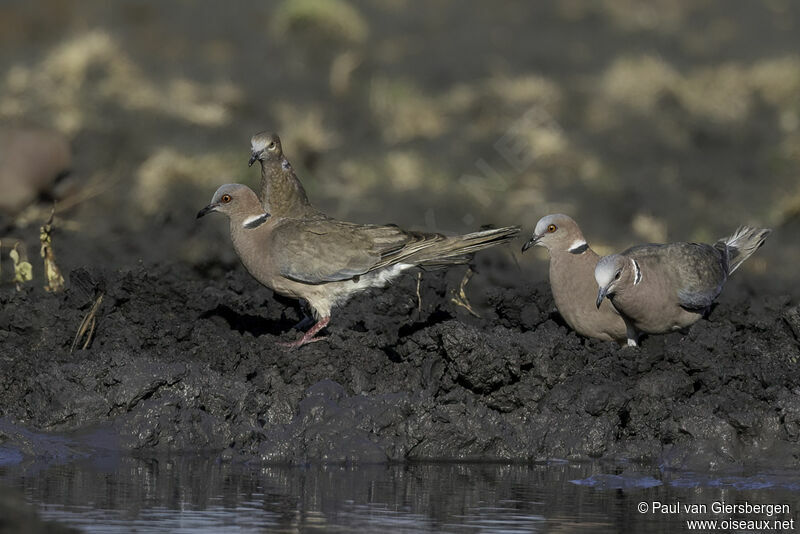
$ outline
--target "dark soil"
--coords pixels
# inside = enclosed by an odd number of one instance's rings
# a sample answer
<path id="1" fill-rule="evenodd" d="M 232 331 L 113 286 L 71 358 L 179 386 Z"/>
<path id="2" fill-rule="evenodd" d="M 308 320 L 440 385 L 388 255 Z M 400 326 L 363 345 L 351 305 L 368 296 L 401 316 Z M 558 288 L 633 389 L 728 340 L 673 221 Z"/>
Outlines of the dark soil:
<path id="1" fill-rule="evenodd" d="M 704 469 L 738 464 L 800 467 L 800 322 L 798 278 L 800 218 L 799 4 L 776 2 L 505 2 L 349 2 L 369 27 L 368 34 L 318 40 L 319 28 L 339 27 L 338 19 L 280 31 L 283 1 L 231 6 L 208 0 L 187 5 L 143 0 L 111 8 L 106 1 L 51 1 L 0 6 L 0 100 L 0 120 L 25 120 L 65 132 L 73 148 L 72 173 L 79 200 L 59 203 L 52 243 L 68 281 L 65 294 L 44 293 L 38 229 L 51 213 L 48 201 L 16 220 L 0 213 L 0 464 L 20 454 L 52 460 L 119 449 L 141 454 L 207 450 L 233 460 L 362 462 L 436 458 L 459 459 L 641 458 L 658 460 L 665 467 Z M 303 317 L 298 302 L 277 297 L 248 276 L 235 257 L 222 218 L 195 223 L 194 216 L 222 182 L 258 183 L 258 170 L 247 166 L 251 134 L 275 129 L 316 206 L 339 219 L 466 234 L 486 223 L 523 226 L 527 238 L 539 217 L 558 210 L 575 217 L 591 243 L 604 254 L 647 241 L 716 240 L 743 223 L 774 228 L 766 245 L 730 280 L 713 312 L 686 332 L 646 338 L 640 350 L 581 338 L 567 328 L 554 309 L 541 256 L 528 253 L 518 267 L 505 252 L 481 253 L 467 291 L 481 318 L 452 302 L 464 269 L 424 274 L 419 308 L 416 277 L 411 274 L 385 291 L 362 295 L 334 313 L 327 340 L 289 353 L 276 345 L 299 335 L 291 327 Z M 25 242 L 35 278 L 18 293 L 10 283 L 9 243 Z M 101 291 L 104 295 L 91 345 L 70 352 L 78 326 Z M 499 149 L 528 146 L 526 165 Z"/>
<path id="2" fill-rule="evenodd" d="M 528 284 L 517 267 L 492 253 L 482 256 L 468 291 L 483 316 L 478 320 L 451 300 L 464 271 L 424 273 L 421 285 L 422 307 L 418 307 L 415 276 L 407 276 L 385 291 L 361 295 L 334 315 L 327 340 L 288 353 L 276 344 L 299 335 L 290 329 L 303 315 L 299 305 L 258 285 L 242 268 L 211 264 L 196 268 L 174 264 L 101 273 L 81 269 L 71 272 L 67 291 L 57 296 L 32 287 L 19 292 L 6 286 L 0 294 L 0 333 L 3 349 L 0 361 L 0 443 L 29 455 L 59 459 L 110 447 L 143 454 L 201 450 L 218 451 L 222 459 L 280 462 L 377 462 L 435 458 L 524 460 L 606 458 L 657 459 L 666 467 L 706 469 L 742 463 L 775 466 L 800 466 L 800 348 L 800 313 L 787 297 L 751 295 L 744 280 L 731 280 L 726 296 L 709 316 L 686 332 L 646 338 L 640 350 L 581 338 L 566 328 L 555 311 L 546 280 Z M 69 351 L 77 328 L 99 290 L 105 290 L 93 341 L 86 350 Z"/>

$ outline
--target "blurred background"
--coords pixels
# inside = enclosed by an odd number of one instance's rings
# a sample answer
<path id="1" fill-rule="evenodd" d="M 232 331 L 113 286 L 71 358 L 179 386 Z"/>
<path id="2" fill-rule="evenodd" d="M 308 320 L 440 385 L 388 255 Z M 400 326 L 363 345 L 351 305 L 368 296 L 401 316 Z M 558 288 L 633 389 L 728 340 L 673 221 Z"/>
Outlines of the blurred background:
<path id="1" fill-rule="evenodd" d="M 607 253 L 636 243 L 675 240 L 716 240 L 745 223 L 775 228 L 766 246 L 743 267 L 751 280 L 794 295 L 800 252 L 800 4 L 791 1 L 629 0 L 535 2 L 298 0 L 251 3 L 131 1 L 5 0 L 0 5 L 0 179 L 5 197 L 22 198 L 1 207 L 3 234 L 29 240 L 29 256 L 38 248 L 38 229 L 50 213 L 50 197 L 59 198 L 54 244 L 65 272 L 86 263 L 113 268 L 165 259 L 230 267 L 237 263 L 222 220 L 193 220 L 220 183 L 258 184 L 258 166 L 247 168 L 250 135 L 262 130 L 277 131 L 314 204 L 338 218 L 448 232 L 465 232 L 486 224 L 522 224 L 528 236 L 540 216 L 557 211 L 573 215 L 596 250 Z M 542 251 L 519 258 L 522 268 L 544 275 L 546 255 Z M 30 193 L 6 195 L 20 186 Z"/>

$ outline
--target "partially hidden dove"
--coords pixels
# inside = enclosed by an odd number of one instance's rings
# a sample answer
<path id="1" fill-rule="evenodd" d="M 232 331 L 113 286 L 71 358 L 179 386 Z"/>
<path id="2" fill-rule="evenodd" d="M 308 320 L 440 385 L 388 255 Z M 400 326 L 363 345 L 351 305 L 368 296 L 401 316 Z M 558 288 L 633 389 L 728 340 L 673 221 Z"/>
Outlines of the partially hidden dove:
<path id="1" fill-rule="evenodd" d="M 262 132 L 254 135 L 251 139 L 251 156 L 249 162 L 250 167 L 258 160 L 261 165 L 261 180 L 259 190 L 259 197 L 264 208 L 273 217 L 306 218 L 324 216 L 321 212 L 312 206 L 302 184 L 296 175 L 291 164 L 283 152 L 281 141 L 278 135 L 270 132 Z"/>
<path id="2" fill-rule="evenodd" d="M 596 266 L 600 257 L 590 248 L 577 223 L 565 214 L 552 214 L 543 217 L 537 222 L 533 235 L 522 248 L 523 253 L 533 246 L 541 246 L 547 249 L 550 255 L 549 270 L 549 277 L 552 294 L 559 313 L 573 330 L 586 337 L 622 342 L 626 341 L 626 327 L 622 318 L 609 302 L 601 303 L 599 310 L 596 305 L 597 287 L 594 275 Z"/>

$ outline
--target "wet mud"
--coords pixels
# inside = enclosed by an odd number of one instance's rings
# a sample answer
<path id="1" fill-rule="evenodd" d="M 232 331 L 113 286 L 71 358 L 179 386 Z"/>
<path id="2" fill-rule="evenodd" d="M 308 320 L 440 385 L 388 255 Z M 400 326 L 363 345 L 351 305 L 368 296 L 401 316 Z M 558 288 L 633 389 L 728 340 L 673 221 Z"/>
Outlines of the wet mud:
<path id="1" fill-rule="evenodd" d="M 362 294 L 335 313 L 325 340 L 290 352 L 276 345 L 300 334 L 291 328 L 304 316 L 301 306 L 258 285 L 240 266 L 211 263 L 194 267 L 176 263 L 109 271 L 72 270 L 64 294 L 51 294 L 35 287 L 0 291 L 0 333 L 3 349 L 0 365 L 0 441 L 7 452 L 59 461 L 111 450 L 147 455 L 200 451 L 216 452 L 222 460 L 276 462 L 378 462 L 434 459 L 539 461 L 557 458 L 653 460 L 668 468 L 705 470 L 743 464 L 788 467 L 800 466 L 800 381 L 798 374 L 800 311 L 788 296 L 754 294 L 744 276 L 732 279 L 711 315 L 684 332 L 645 338 L 640 349 L 581 338 L 567 328 L 555 310 L 546 279 L 530 278 L 501 252 L 479 256 L 465 294 L 480 318 L 455 300 L 465 268 L 406 277 L 384 290 Z M 93 336 L 84 350 L 85 335 L 71 352 L 76 330 L 101 292 Z"/>
<path id="2" fill-rule="evenodd" d="M 336 2 L 353 8 L 305 14 L 289 2 L 264 3 L 245 11 L 205 1 L 191 7 L 143 0 L 110 10 L 106 2 L 14 4 L 2 8 L 0 121 L 38 124 L 66 135 L 72 151 L 64 197 L 37 188 L 22 198 L 42 197 L 35 205 L 0 213 L 0 464 L 32 458 L 48 462 L 120 452 L 144 455 L 205 451 L 236 462 L 378 462 L 435 459 L 539 461 L 555 458 L 649 459 L 669 468 L 705 470 L 737 465 L 800 466 L 800 319 L 797 273 L 800 220 L 800 141 L 798 7 L 790 3 L 672 2 L 633 7 L 628 3 L 520 3 L 440 2 L 407 8 L 401 3 Z M 366 223 L 395 223 L 409 229 L 464 233 L 486 224 L 523 226 L 523 237 L 509 248 L 479 254 L 466 293 L 477 317 L 458 299 L 464 268 L 406 276 L 384 291 L 363 294 L 335 312 L 325 341 L 288 353 L 277 345 L 300 335 L 291 328 L 304 317 L 300 305 L 259 286 L 237 262 L 223 219 L 196 221 L 193 217 L 222 182 L 258 183 L 258 170 L 247 166 L 251 134 L 266 129 L 277 131 L 314 204 L 337 218 Z M 565 212 L 577 219 L 593 247 L 604 255 L 642 242 L 715 241 L 743 223 L 774 228 L 765 246 L 729 281 L 711 315 L 684 332 L 645 338 L 640 350 L 581 338 L 567 328 L 554 309 L 541 254 L 511 260 L 541 215 Z M 45 293 L 38 230 L 51 213 L 51 197 L 59 199 L 51 242 L 67 285 L 64 293 Z M 18 291 L 13 285 L 9 247 L 18 241 L 25 245 L 34 277 Z"/>

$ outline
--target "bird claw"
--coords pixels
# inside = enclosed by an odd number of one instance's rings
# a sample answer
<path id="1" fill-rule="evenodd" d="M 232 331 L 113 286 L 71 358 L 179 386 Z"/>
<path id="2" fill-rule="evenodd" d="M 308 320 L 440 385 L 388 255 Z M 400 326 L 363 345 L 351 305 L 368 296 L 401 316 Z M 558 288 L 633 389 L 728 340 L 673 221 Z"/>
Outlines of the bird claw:
<path id="1" fill-rule="evenodd" d="M 460 284 L 458 294 L 457 294 L 451 298 L 451 302 L 465 309 L 476 318 L 482 318 L 472 307 L 467 297 L 465 290 L 467 284 L 471 278 L 474 271 L 470 268 L 468 268 Z"/>
<path id="2" fill-rule="evenodd" d="M 326 337 L 315 337 L 321 330 L 327 326 L 330 320 L 330 317 L 324 317 L 319 321 L 298 340 L 293 342 L 283 342 L 279 343 L 279 346 L 286 348 L 290 350 L 300 347 L 307 344 L 329 339 Z"/>

